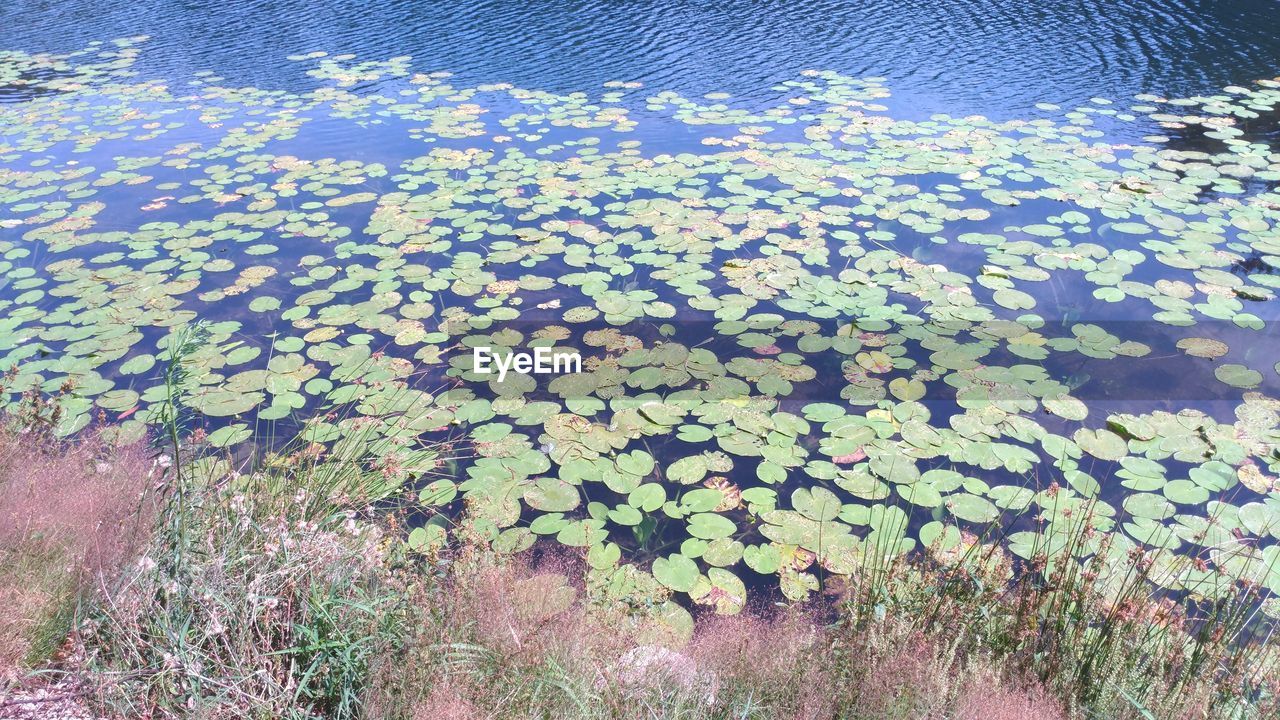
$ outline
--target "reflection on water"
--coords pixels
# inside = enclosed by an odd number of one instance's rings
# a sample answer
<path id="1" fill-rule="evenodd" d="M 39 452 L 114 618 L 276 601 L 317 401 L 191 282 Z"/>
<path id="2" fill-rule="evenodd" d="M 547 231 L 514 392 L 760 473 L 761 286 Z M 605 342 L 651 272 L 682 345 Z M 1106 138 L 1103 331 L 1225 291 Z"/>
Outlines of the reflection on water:
<path id="1" fill-rule="evenodd" d="M 904 108 L 921 115 L 933 112 L 1015 117 L 1039 102 L 1078 103 L 1095 96 L 1125 97 L 1144 92 L 1188 96 L 1274 74 L 1280 58 L 1280 34 L 1273 29 L 1280 9 L 1273 0 L 1178 0 L 1167 2 L 944 0 L 806 0 L 787 2 L 649 0 L 622 4 L 605 0 L 553 0 L 525 3 L 488 0 L 453 2 L 334 0 L 328 2 L 231 0 L 219 3 L 161 0 L 17 0 L 0 4 L 0 47 L 37 51 L 66 51 L 96 40 L 145 34 L 153 37 L 143 71 L 182 80 L 198 70 L 215 70 L 231 84 L 293 89 L 309 83 L 297 67 L 279 61 L 287 54 L 322 50 L 376 59 L 412 54 L 420 69 L 456 72 L 460 83 L 510 82 L 532 88 L 577 92 L 609 80 L 636 80 L 693 95 L 717 90 L 766 101 L 772 86 L 810 67 L 858 76 L 885 76 Z"/>

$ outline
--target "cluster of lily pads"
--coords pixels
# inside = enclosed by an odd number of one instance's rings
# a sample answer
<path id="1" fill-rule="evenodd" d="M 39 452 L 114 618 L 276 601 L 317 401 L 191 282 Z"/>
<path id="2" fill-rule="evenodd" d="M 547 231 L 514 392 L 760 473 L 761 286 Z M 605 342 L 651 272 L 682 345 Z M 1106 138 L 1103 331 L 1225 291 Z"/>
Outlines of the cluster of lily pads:
<path id="1" fill-rule="evenodd" d="M 9 402 L 28 389 L 65 393 L 61 432 L 71 434 L 102 417 L 124 438 L 140 437 L 161 411 L 168 336 L 203 319 L 209 339 L 188 361 L 187 402 L 207 420 L 213 447 L 234 447 L 271 422 L 295 424 L 308 441 L 330 446 L 383 437 L 378 466 L 415 489 L 429 519 L 409 540 L 426 553 L 464 532 L 515 553 L 546 537 L 586 554 L 598 592 L 684 618 L 675 596 L 733 614 L 765 575 L 796 601 L 875 559 L 920 549 L 951 559 L 989 528 L 1003 527 L 1001 550 L 1025 559 L 1068 552 L 1124 568 L 1136 549 L 1151 553 L 1159 585 L 1212 598 L 1241 577 L 1280 592 L 1280 403 L 1273 305 L 1280 268 L 1280 81 L 1185 100 L 1142 95 L 1127 109 L 1101 99 L 1025 121 L 939 115 L 918 121 L 893 119 L 882 81 L 814 71 L 778 87 L 771 107 L 738 107 L 722 94 L 695 99 L 619 81 L 595 93 L 561 95 L 500 85 L 456 88 L 445 73 L 417 73 L 407 57 L 372 63 L 318 53 L 289 59 L 312 64 L 318 88 L 305 92 L 226 87 L 204 72 L 184 88 L 133 75 L 139 38 L 60 55 L 0 52 L 0 83 L 26 95 L 0 108 L 0 358 Z M 471 365 L 476 346 L 516 350 L 543 346 L 582 354 L 584 372 L 551 378 L 481 375 Z M 468 453 L 451 477 L 432 477 L 431 438 L 463 435 Z M 1143 127 L 1140 143 L 1108 142 L 1105 126 Z M 1089 542 L 1065 542 L 1087 522 Z"/>

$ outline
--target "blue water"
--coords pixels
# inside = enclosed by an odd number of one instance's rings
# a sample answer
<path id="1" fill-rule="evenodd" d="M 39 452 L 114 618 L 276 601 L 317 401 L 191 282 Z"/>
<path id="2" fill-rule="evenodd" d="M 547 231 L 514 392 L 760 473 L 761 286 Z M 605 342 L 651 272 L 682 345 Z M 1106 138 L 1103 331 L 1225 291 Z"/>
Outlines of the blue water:
<path id="1" fill-rule="evenodd" d="M 313 85 L 299 64 L 284 62 L 285 55 L 320 50 L 378 60 L 411 54 L 416 70 L 454 72 L 461 86 L 494 81 L 562 92 L 589 89 L 609 80 L 631 80 L 688 94 L 722 91 L 763 101 L 772 96 L 771 86 L 811 67 L 858 76 L 883 76 L 894 93 L 895 114 L 976 113 L 1002 119 L 1024 115 L 1038 102 L 1079 103 L 1093 97 L 1125 98 L 1144 91 L 1177 97 L 1213 92 L 1223 86 L 1273 76 L 1280 65 L 1280 3 L 1275 0 L 1188 0 L 1135 2 L 1108 0 L 904 0 L 751 2 L 747 0 L 635 0 L 574 0 L 429 2 L 425 0 L 227 0 L 7 0 L 0 4 L 0 47 L 33 51 L 69 51 L 93 41 L 144 34 L 152 36 L 139 70 L 147 75 L 186 79 L 195 71 L 212 70 L 232 84 L 295 90 Z"/>

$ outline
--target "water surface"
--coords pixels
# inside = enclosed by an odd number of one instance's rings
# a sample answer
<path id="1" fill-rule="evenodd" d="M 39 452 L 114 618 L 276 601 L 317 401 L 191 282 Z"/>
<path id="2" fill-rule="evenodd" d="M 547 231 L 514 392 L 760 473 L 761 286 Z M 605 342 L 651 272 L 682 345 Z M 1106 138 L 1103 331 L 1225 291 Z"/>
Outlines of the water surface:
<path id="1" fill-rule="evenodd" d="M 376 60 L 412 54 L 417 69 L 454 72 L 462 85 L 508 81 L 522 87 L 569 92 L 596 87 L 608 80 L 638 81 L 691 95 L 720 91 L 763 101 L 772 98 L 771 86 L 812 68 L 886 78 L 901 106 L 915 113 L 983 114 L 1000 118 L 1016 117 L 1040 102 L 1076 104 L 1096 96 L 1119 98 L 1145 92 L 1181 96 L 1212 92 L 1223 86 L 1274 75 L 1280 53 L 1280 3 L 1275 0 L 1180 0 L 1143 2 L 1096 0 L 906 0 L 755 2 L 747 0 L 674 1 L 549 0 L 544 2 L 387 0 L 383 1 L 232 0 L 212 3 L 189 0 L 16 0 L 0 5 L 0 47 L 37 51 L 68 51 L 95 40 L 144 34 L 153 37 L 141 71 L 184 80 L 194 71 L 213 70 L 232 84 L 295 90 L 312 84 L 297 67 L 280 61 L 284 55 L 318 50 Z"/>

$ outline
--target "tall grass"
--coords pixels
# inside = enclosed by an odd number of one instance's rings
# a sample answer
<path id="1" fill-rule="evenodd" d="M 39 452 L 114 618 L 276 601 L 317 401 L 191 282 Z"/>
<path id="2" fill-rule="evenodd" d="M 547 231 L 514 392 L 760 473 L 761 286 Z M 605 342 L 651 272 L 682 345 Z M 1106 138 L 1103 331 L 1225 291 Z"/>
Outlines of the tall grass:
<path id="1" fill-rule="evenodd" d="M 797 718 L 1009 720 L 1087 718 L 1264 718 L 1275 716 L 1276 648 L 1242 638 L 1253 596 L 1245 584 L 1210 607 L 1179 605 L 1152 594 L 1150 557 L 1135 552 L 1130 565 L 1104 572 L 1088 558 L 1107 554 L 1102 544 L 1083 560 L 1074 559 L 1072 533 L 1019 569 L 995 539 L 966 534 L 958 548 L 906 555 L 871 551 L 844 584 L 832 579 L 829 604 L 808 609 L 755 607 L 733 618 L 702 616 L 687 643 L 653 631 L 625 608 L 598 601 L 578 557 L 510 558 L 465 543 L 433 558 L 407 555 L 400 537 L 370 508 L 320 494 L 332 489 L 328 476 L 310 476 L 296 462 L 284 470 L 190 476 L 181 565 L 160 563 L 178 539 L 163 521 L 145 548 L 101 597 L 94 619 L 80 628 L 84 656 L 77 669 L 106 713 L 125 717 L 446 718 L 528 717 L 607 718 Z"/>
<path id="2" fill-rule="evenodd" d="M 0 426 L 0 678 L 15 679 L 23 668 L 38 666 L 58 651 L 97 592 L 115 577 L 121 564 L 130 558 L 149 533 L 152 510 L 146 494 L 158 475 L 141 446 L 113 447 L 95 432 L 70 442 L 54 439 L 43 420 L 57 421 L 48 407 L 38 401 L 24 403 L 25 424 L 11 420 Z"/>
<path id="3" fill-rule="evenodd" d="M 417 631 L 398 653 L 383 659 L 369 702 L 370 717 L 407 719 L 512 717 L 599 718 L 846 718 L 853 720 L 952 718 L 963 720 L 1066 719 L 1062 706 L 1028 676 L 1002 668 L 983 652 L 964 652 L 943 631 L 919 630 L 906 618 L 890 614 L 860 629 L 844 623 L 826 625 L 818 613 L 801 609 L 758 608 L 733 617 L 703 616 L 689 642 L 665 646 L 647 626 L 621 621 L 617 609 L 599 604 L 578 576 L 581 565 L 564 557 L 537 562 L 466 549 L 456 554 L 443 581 L 419 587 L 415 608 L 421 608 Z"/>
<path id="4" fill-rule="evenodd" d="M 890 615 L 922 632 L 941 632 L 963 653 L 981 653 L 1003 666 L 1017 667 L 1063 699 L 1071 713 L 1088 718 L 1280 718 L 1280 648 L 1270 637 L 1275 624 L 1262 620 L 1258 609 L 1265 596 L 1251 578 L 1232 574 L 1230 564 L 1220 567 L 1209 598 L 1163 591 L 1170 568 L 1162 564 L 1159 550 L 1131 547 L 1117 558 L 1115 535 L 1094 531 L 1093 503 L 1087 503 L 1058 534 L 1038 533 L 1028 562 L 1018 562 L 1005 549 L 994 525 L 986 538 L 965 532 L 959 546 L 943 553 L 937 546 L 917 555 L 870 557 L 842 594 L 842 623 L 856 629 L 868 628 Z"/>
<path id="5" fill-rule="evenodd" d="M 359 509 L 323 508 L 312 500 L 307 476 L 297 476 L 293 494 L 281 497 L 258 475 L 231 480 L 193 476 L 194 481 L 209 481 L 191 496 L 184 525 L 182 564 L 166 568 L 156 557 L 171 554 L 175 538 L 159 535 L 104 602 L 87 642 L 87 667 L 100 677 L 125 679 L 110 686 L 100 700 L 128 716 L 171 714 L 204 717 L 356 717 L 371 659 L 389 651 L 403 633 L 407 610 L 406 576 L 394 573 L 394 547 L 375 525 L 358 518 Z"/>
<path id="6" fill-rule="evenodd" d="M 1277 647 L 1233 635 L 1254 594 L 1244 585 L 1209 608 L 1162 599 L 1150 589 L 1151 562 L 1135 553 L 1132 567 L 1113 570 L 1124 582 L 1114 586 L 1089 563 L 1039 560 L 1018 572 L 999 546 L 969 534 L 956 552 L 867 558 L 866 574 L 856 572 L 830 605 L 811 610 L 755 608 L 735 617 L 702 616 L 689 643 L 662 648 L 646 633 L 595 602 L 585 584 L 575 581 L 575 565 L 562 560 L 540 566 L 520 559 L 502 559 L 479 550 L 457 554 L 444 582 L 420 586 L 418 633 L 384 663 L 371 704 L 376 717 L 791 718 L 1011 720 L 1015 718 L 1217 719 L 1279 717 Z"/>

